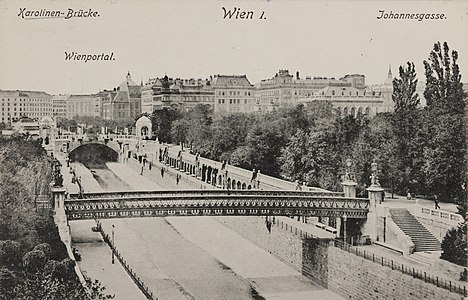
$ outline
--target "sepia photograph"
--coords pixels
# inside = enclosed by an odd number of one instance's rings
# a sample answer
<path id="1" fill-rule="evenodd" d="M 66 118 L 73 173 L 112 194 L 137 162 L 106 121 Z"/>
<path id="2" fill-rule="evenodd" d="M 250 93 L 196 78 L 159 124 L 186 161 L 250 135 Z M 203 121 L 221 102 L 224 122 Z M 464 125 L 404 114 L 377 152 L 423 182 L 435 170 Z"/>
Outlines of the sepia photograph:
<path id="1" fill-rule="evenodd" d="M 281 300 L 468 299 L 467 193 L 468 5 L 466 0 L 357 1 L 289 0 L 0 0 L 0 300 L 66 300 L 101 299 L 140 300 Z"/>

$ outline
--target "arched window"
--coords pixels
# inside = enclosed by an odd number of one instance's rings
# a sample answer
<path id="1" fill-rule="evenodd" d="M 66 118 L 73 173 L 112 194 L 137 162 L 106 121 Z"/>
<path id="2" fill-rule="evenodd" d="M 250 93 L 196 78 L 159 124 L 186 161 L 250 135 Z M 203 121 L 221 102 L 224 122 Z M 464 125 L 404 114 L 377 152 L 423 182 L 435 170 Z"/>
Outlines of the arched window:
<path id="1" fill-rule="evenodd" d="M 345 107 L 343 112 L 344 116 L 347 116 L 348 114 L 348 107 Z"/>
<path id="2" fill-rule="evenodd" d="M 332 96 L 336 95 L 335 94 L 335 91 L 333 89 L 332 91 Z"/>
<path id="3" fill-rule="evenodd" d="M 355 116 L 355 109 L 353 106 L 351 109 L 351 114 L 350 112 L 351 116 Z"/>
<path id="4" fill-rule="evenodd" d="M 371 108 L 367 107 L 365 109 L 365 115 L 369 115 L 370 111 L 370 109 Z"/>

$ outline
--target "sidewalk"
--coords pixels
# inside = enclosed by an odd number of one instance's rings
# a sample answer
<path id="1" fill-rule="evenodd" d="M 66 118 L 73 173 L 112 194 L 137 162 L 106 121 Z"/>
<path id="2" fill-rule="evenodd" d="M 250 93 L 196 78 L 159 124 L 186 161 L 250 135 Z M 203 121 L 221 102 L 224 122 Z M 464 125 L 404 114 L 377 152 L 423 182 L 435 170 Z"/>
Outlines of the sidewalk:
<path id="1" fill-rule="evenodd" d="M 91 231 L 91 227 L 95 226 L 94 220 L 83 220 L 81 221 L 70 221 L 70 225 L 72 233 L 73 246 L 80 252 L 82 259 L 78 264 L 84 275 L 89 276 L 92 280 L 97 279 L 106 287 L 105 294 L 115 294 L 115 299 L 127 300 L 128 299 L 142 300 L 146 298 L 128 275 L 116 257 L 112 265 L 112 252 L 108 245 L 102 241 L 100 234 Z"/>
<path id="2" fill-rule="evenodd" d="M 217 187 L 206 183 L 196 178 L 185 173 L 172 168 L 164 164 L 157 161 L 153 162 L 152 161 L 151 170 L 149 170 L 149 163 L 146 163 L 143 172 L 143 176 L 139 175 L 141 171 L 142 164 L 140 164 L 137 159 L 129 158 L 122 167 L 128 167 L 130 168 L 141 177 L 148 179 L 153 182 L 164 188 L 161 189 L 179 189 L 183 190 L 208 189 L 217 189 Z M 178 185 L 176 179 L 176 174 L 181 176 Z M 161 169 L 164 168 L 164 176 L 161 176 Z"/>
<path id="3" fill-rule="evenodd" d="M 425 272 L 434 276 L 438 276 L 441 280 L 445 278 L 447 282 L 451 281 L 455 284 L 463 285 L 465 282 L 459 281 L 460 274 L 463 270 L 463 267 L 440 260 L 440 251 L 434 252 L 416 252 L 420 255 L 424 255 L 428 258 L 432 259 L 433 265 L 431 266 L 417 262 L 409 258 L 411 256 L 405 256 L 377 245 L 365 245 L 363 246 L 353 246 L 353 248 L 357 248 L 371 255 L 373 254 L 377 257 L 384 257 L 389 260 L 393 260 L 397 264 L 404 264 L 406 268 L 413 268 L 420 271 Z"/>
<path id="4" fill-rule="evenodd" d="M 395 195 L 394 198 L 391 198 L 391 194 L 386 193 L 385 198 L 382 204 L 387 207 L 398 207 L 405 208 L 410 207 L 416 205 L 430 209 L 434 209 L 435 207 L 434 201 L 422 198 L 412 198 L 412 200 L 408 200 L 407 198 L 403 196 Z M 457 205 L 452 203 L 439 202 L 440 210 L 449 212 L 454 213 L 458 213 Z"/>

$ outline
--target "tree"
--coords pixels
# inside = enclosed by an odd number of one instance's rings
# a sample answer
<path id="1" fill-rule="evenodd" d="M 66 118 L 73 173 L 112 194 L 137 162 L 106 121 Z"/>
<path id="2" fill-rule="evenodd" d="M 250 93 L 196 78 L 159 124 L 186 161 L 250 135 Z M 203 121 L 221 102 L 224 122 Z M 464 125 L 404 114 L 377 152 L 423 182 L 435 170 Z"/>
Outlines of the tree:
<path id="1" fill-rule="evenodd" d="M 48 261 L 48 259 L 45 253 L 39 250 L 32 250 L 24 255 L 23 258 L 23 267 L 27 273 L 35 274 L 41 272 L 45 268 L 46 264 Z"/>
<path id="2" fill-rule="evenodd" d="M 176 109 L 164 107 L 163 109 L 154 111 L 151 117 L 151 121 L 153 125 L 153 130 L 155 134 L 161 142 L 170 143 L 172 142 L 171 130 L 172 122 L 182 117 L 181 113 Z"/>
<path id="3" fill-rule="evenodd" d="M 393 90 L 392 99 L 395 104 L 395 112 L 397 113 L 403 110 L 414 110 L 419 105 L 420 101 L 419 96 L 416 92 L 417 82 L 415 68 L 413 62 L 407 62 L 407 70 L 402 66 L 399 67 L 399 72 L 400 78 L 395 78 L 393 81 Z"/>
<path id="4" fill-rule="evenodd" d="M 278 159 L 276 158 L 280 156 L 281 146 L 284 142 L 283 138 L 276 128 L 270 126 L 270 124 L 255 124 L 250 130 L 246 138 L 245 144 L 234 151 L 231 157 L 231 163 L 234 165 L 249 169 L 261 170 L 262 173 L 272 176 L 278 176 L 280 171 Z"/>
<path id="5" fill-rule="evenodd" d="M 467 251 L 467 227 L 465 223 L 448 231 L 441 244 L 442 251 L 441 258 L 456 264 L 466 267 L 468 254 Z"/>
<path id="6" fill-rule="evenodd" d="M 444 42 L 442 48 L 440 42 L 436 42 L 430 54 L 428 61 L 424 60 L 425 73 L 426 77 L 426 87 L 424 93 L 428 106 L 439 106 L 443 108 L 443 110 L 455 114 L 463 113 L 466 100 L 461 80 L 461 76 L 458 64 L 457 65 L 458 56 L 458 52 L 453 50 L 450 54 L 448 43 Z"/>
<path id="7" fill-rule="evenodd" d="M 215 119 L 211 127 L 212 139 L 205 141 L 205 145 L 209 151 L 213 159 L 221 161 L 230 161 L 232 153 L 239 147 L 245 144 L 245 140 L 250 129 L 255 121 L 254 117 L 249 114 L 240 113 L 236 114 L 231 114 Z"/>
<path id="8" fill-rule="evenodd" d="M 189 126 L 187 133 L 187 140 L 191 145 L 195 151 L 208 158 L 215 159 L 212 155 L 209 146 L 211 140 L 212 142 L 212 131 L 211 133 L 212 118 L 211 116 L 212 112 L 209 105 L 198 104 L 191 110 L 186 113 L 185 118 L 188 122 Z"/>
<path id="9" fill-rule="evenodd" d="M 458 57 L 457 51 L 449 51 L 448 45 L 445 41 L 442 48 L 439 42 L 436 42 L 430 54 L 428 61 L 424 61 L 426 80 L 426 87 L 424 94 L 428 105 L 426 109 L 427 137 L 427 144 L 424 155 L 426 162 L 424 170 L 427 180 L 427 192 L 438 197 L 442 201 L 453 201 L 466 206 L 466 193 L 463 189 L 463 184 L 466 184 L 466 164 L 461 163 L 464 159 L 467 151 L 466 142 L 466 126 L 464 120 L 464 115 L 466 103 L 466 95 L 463 90 L 459 67 L 457 63 Z"/>
<path id="10" fill-rule="evenodd" d="M 21 265 L 21 252 L 20 245 L 21 244 L 16 241 L 8 240 L 2 240 L 4 241 L 0 241 L 0 265 L 8 267 L 10 269 L 18 269 Z"/>
<path id="11" fill-rule="evenodd" d="M 14 287 L 16 286 L 17 282 L 17 277 L 14 272 L 5 267 L 0 267 L 0 299 L 13 299 L 14 297 Z"/>
<path id="12" fill-rule="evenodd" d="M 173 122 L 171 127 L 171 132 L 172 140 L 176 142 L 181 144 L 183 149 L 183 144 L 186 142 L 188 133 L 190 126 L 189 122 L 185 119 L 178 119 Z"/>

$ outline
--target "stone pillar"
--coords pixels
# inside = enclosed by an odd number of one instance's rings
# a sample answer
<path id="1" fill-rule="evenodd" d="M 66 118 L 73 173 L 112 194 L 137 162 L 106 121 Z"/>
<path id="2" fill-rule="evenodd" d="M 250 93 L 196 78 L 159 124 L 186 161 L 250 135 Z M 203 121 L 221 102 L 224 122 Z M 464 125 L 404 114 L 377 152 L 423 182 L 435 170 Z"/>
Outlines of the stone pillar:
<path id="1" fill-rule="evenodd" d="M 52 190 L 54 202 L 54 219 L 56 223 L 57 224 L 61 222 L 66 222 L 66 218 L 64 204 L 66 188 L 62 187 L 52 187 Z"/>
<path id="2" fill-rule="evenodd" d="M 343 187 L 344 197 L 355 198 L 356 196 L 356 187 L 357 183 L 352 180 L 345 180 L 345 181 L 341 183 Z"/>
<path id="3" fill-rule="evenodd" d="M 340 238 L 341 236 L 341 217 L 336 217 L 336 221 L 335 224 L 336 222 L 335 226 L 337 227 L 335 227 L 337 231 L 337 237 Z"/>
<path id="4" fill-rule="evenodd" d="M 382 199 L 382 192 L 385 190 L 378 184 L 372 184 L 369 188 L 365 189 L 368 191 L 369 207 L 369 211 L 367 215 L 367 221 L 364 225 L 362 231 L 362 235 L 368 235 L 373 241 L 377 240 L 378 224 L 377 220 L 378 216 L 377 209 L 377 205 L 381 203 Z"/>

